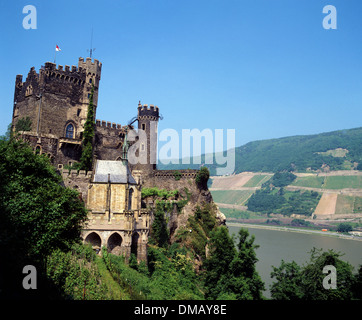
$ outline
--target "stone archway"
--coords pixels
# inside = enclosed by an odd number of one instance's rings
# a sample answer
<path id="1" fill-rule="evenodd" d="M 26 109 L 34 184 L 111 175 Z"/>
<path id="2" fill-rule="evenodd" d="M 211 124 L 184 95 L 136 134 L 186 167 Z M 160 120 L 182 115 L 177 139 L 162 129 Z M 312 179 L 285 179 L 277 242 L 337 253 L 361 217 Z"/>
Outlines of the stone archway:
<path id="1" fill-rule="evenodd" d="M 84 242 L 88 244 L 91 244 L 93 249 L 101 249 L 102 241 L 101 237 L 95 232 L 90 232 L 86 237 Z"/>
<path id="2" fill-rule="evenodd" d="M 122 248 L 121 248 L 123 240 L 121 236 L 116 232 L 114 232 L 108 239 L 107 244 L 107 248 L 111 254 L 120 255 L 121 253 Z"/>

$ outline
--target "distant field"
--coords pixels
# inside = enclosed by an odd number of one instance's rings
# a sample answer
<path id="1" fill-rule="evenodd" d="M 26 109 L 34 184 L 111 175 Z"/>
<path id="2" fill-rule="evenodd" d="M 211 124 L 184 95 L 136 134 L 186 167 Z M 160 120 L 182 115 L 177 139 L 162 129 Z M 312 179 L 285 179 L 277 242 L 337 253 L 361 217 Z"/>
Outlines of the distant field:
<path id="1" fill-rule="evenodd" d="M 324 186 L 325 189 L 335 189 L 354 188 L 358 189 L 362 188 L 362 176 L 327 176 L 326 179 Z"/>
<path id="2" fill-rule="evenodd" d="M 290 185 L 295 186 L 305 187 L 318 188 L 322 188 L 324 181 L 325 177 L 313 176 L 307 176 L 303 177 L 299 177 Z"/>
<path id="3" fill-rule="evenodd" d="M 247 182 L 242 186 L 245 187 L 258 187 L 260 186 L 269 179 L 272 177 L 269 175 L 255 175 Z"/>
<path id="4" fill-rule="evenodd" d="M 237 174 L 239 175 L 234 175 L 223 177 L 221 177 L 217 176 L 212 178 L 212 183 L 210 187 L 215 188 L 220 190 L 224 190 L 237 189 L 244 186 L 244 184 L 248 182 L 253 176 L 253 174 Z"/>
<path id="5" fill-rule="evenodd" d="M 219 203 L 232 204 L 243 205 L 253 192 L 254 191 L 244 190 L 214 190 L 216 191 L 211 191 L 211 192 L 214 202 Z"/>
<path id="6" fill-rule="evenodd" d="M 325 176 L 327 177 L 319 176 L 308 176 L 304 177 L 298 177 L 295 182 L 290 185 L 295 186 L 328 189 L 332 189 L 336 190 L 337 189 L 354 188 L 358 189 L 362 188 L 362 176 Z"/>
<path id="7" fill-rule="evenodd" d="M 340 148 L 336 148 L 336 149 L 325 151 L 327 152 L 317 152 L 317 154 L 328 155 L 335 157 L 345 157 L 346 155 L 349 151 L 346 149 Z"/>
<path id="8" fill-rule="evenodd" d="M 337 204 L 338 194 L 334 193 L 323 193 L 323 194 L 314 212 L 317 215 L 328 215 L 335 214 L 336 204 Z"/>
<path id="9" fill-rule="evenodd" d="M 257 213 L 249 211 L 242 211 L 237 209 L 221 208 L 220 207 L 220 211 L 224 214 L 226 218 L 246 219 L 264 219 L 265 217 Z"/>
<path id="10" fill-rule="evenodd" d="M 336 207 L 335 214 L 343 214 L 358 213 L 362 213 L 362 197 L 351 196 L 343 195 L 338 195 L 338 197 Z"/>

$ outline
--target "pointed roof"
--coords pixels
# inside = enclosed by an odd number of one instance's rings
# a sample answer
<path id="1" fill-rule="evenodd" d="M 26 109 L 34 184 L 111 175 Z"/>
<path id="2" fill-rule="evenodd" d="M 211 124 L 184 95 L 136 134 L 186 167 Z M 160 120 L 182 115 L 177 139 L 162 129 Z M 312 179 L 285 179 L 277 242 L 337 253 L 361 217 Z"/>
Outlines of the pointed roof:
<path id="1" fill-rule="evenodd" d="M 93 182 L 108 182 L 108 175 L 109 175 L 111 183 L 124 183 L 137 184 L 128 167 L 123 161 L 98 160 L 97 159 L 95 172 Z"/>

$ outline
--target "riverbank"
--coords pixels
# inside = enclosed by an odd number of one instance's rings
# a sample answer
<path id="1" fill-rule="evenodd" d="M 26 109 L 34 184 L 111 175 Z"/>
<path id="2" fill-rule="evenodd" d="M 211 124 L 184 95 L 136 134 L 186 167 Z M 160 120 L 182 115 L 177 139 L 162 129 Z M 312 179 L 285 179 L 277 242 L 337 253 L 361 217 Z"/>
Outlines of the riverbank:
<path id="1" fill-rule="evenodd" d="M 288 232 L 295 232 L 307 234 L 317 234 L 332 237 L 351 240 L 362 241 L 362 237 L 351 235 L 347 235 L 336 232 L 330 231 L 324 231 L 312 229 L 282 226 L 276 226 L 260 224 L 252 224 L 236 222 L 232 222 L 226 221 L 226 226 L 239 227 L 250 228 L 261 229 L 281 231 Z"/>

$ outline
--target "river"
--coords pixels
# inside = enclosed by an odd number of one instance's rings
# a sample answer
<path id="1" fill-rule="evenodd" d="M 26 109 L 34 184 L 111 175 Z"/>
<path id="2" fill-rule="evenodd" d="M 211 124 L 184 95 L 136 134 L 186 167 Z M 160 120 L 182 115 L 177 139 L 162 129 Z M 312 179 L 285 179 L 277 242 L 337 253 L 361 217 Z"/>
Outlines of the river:
<path id="1" fill-rule="evenodd" d="M 310 251 L 313 247 L 320 248 L 324 250 L 332 249 L 336 251 L 344 254 L 340 259 L 350 263 L 354 268 L 354 273 L 356 273 L 357 269 L 362 263 L 362 241 L 358 241 L 350 239 L 345 239 L 317 234 L 311 234 L 260 228 L 248 226 L 249 234 L 255 235 L 255 239 L 254 243 L 260 246 L 256 251 L 256 255 L 259 260 L 256 265 L 256 269 L 264 282 L 267 290 L 264 293 L 265 297 L 270 298 L 270 294 L 269 287 L 274 280 L 269 276 L 272 271 L 272 266 L 279 267 L 282 259 L 287 262 L 295 261 L 300 265 L 310 260 Z M 229 232 L 231 234 L 237 233 L 241 227 L 228 224 Z"/>

